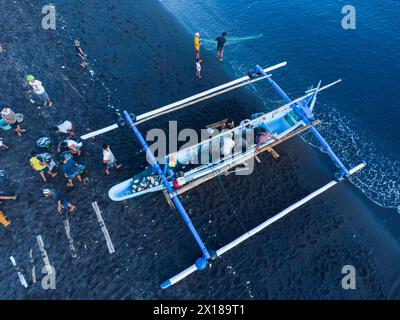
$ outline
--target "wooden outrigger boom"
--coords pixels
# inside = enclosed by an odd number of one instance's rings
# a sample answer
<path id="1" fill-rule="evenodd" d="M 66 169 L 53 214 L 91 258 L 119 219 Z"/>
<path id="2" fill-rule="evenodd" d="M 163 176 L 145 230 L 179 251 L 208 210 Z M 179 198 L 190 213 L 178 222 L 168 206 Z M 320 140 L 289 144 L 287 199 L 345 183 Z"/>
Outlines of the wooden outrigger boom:
<path id="1" fill-rule="evenodd" d="M 292 101 L 271 77 L 268 72 L 284 66 L 288 63 L 284 62 L 262 70 L 258 65 L 255 73 L 238 79 L 190 97 L 149 112 L 136 116 L 125 111 L 123 122 L 129 126 L 140 143 L 151 165 L 154 174 L 160 182 L 153 187 L 136 190 L 134 196 L 130 183 L 134 178 L 121 183 L 110 189 L 109 196 L 115 201 L 121 201 L 144 194 L 148 192 L 162 191 L 170 206 L 180 213 L 200 249 L 202 254 L 193 265 L 161 284 L 161 288 L 165 289 L 177 283 L 196 271 L 206 269 L 210 262 L 266 228 L 268 226 L 330 189 L 341 181 L 363 169 L 366 164 L 362 163 L 349 170 L 344 165 L 315 127 L 320 121 L 314 120 L 313 111 L 318 93 L 339 83 L 341 79 L 322 87 L 320 82 L 316 88 L 306 91 L 305 95 Z M 246 164 L 249 159 L 256 158 L 258 154 L 267 151 L 278 157 L 273 147 L 302 133 L 309 129 L 318 140 L 339 169 L 339 173 L 335 174 L 335 179 L 244 234 L 216 251 L 208 249 L 194 226 L 188 214 L 180 201 L 179 196 L 221 174 L 228 173 L 230 169 Z M 187 107 L 263 79 L 266 79 L 284 100 L 286 104 L 277 109 L 266 114 L 256 115 L 250 120 L 245 120 L 237 127 L 218 134 L 192 147 L 185 148 L 166 157 L 166 163 L 163 171 L 136 125 L 143 122 L 176 110 Z M 187 171 L 188 180 L 183 185 L 175 184 L 174 173 L 168 165 L 171 158 L 178 163 L 178 157 L 186 152 L 189 157 L 192 151 L 207 145 L 210 151 L 213 142 L 217 141 L 229 133 L 242 132 L 247 129 L 254 130 L 257 126 L 267 128 L 272 135 L 274 133 L 276 141 L 269 139 L 261 145 L 252 145 L 249 150 L 236 154 L 219 162 L 211 163 Z M 119 123 L 82 136 L 81 139 L 88 139 L 123 126 L 119 120 Z M 124 194 L 125 188 L 130 188 L 130 194 Z"/>

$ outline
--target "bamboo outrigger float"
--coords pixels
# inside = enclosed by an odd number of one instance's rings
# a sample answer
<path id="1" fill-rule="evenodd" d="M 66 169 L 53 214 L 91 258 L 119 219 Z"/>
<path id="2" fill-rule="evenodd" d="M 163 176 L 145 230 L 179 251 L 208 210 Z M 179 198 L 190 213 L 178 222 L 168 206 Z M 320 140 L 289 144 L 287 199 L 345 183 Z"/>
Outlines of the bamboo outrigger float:
<path id="1" fill-rule="evenodd" d="M 150 192 L 163 191 L 170 205 L 178 210 L 203 254 L 193 265 L 161 284 L 163 289 L 175 284 L 198 270 L 203 270 L 208 266 L 210 261 L 215 259 L 293 211 L 334 186 L 341 181 L 364 168 L 366 164 L 362 163 L 349 170 L 344 165 L 315 127 L 320 122 L 314 119 L 313 110 L 318 93 L 335 85 L 342 80 L 338 80 L 321 88 L 321 81 L 316 88 L 306 91 L 305 95 L 292 101 L 271 77 L 268 73 L 288 64 L 284 62 L 265 69 L 256 66 L 255 72 L 244 77 L 163 107 L 137 116 L 124 111 L 124 119 L 113 125 L 80 137 L 85 140 L 126 125 L 130 127 L 146 154 L 150 167 L 142 174 L 119 184 L 110 189 L 109 194 L 110 198 L 115 201 L 121 201 L 137 197 Z M 266 151 L 275 156 L 279 156 L 273 148 L 277 145 L 302 133 L 306 130 L 310 131 L 317 139 L 339 169 L 332 181 L 312 193 L 216 251 L 208 249 L 195 228 L 179 198 L 180 195 L 215 177 L 239 166 L 246 168 L 247 161 Z M 238 127 L 224 131 L 196 145 L 178 151 L 165 157 L 165 163 L 162 169 L 144 138 L 138 129 L 137 125 L 154 118 L 198 103 L 219 95 L 264 79 L 266 79 L 284 100 L 286 104 L 272 112 L 253 115 L 251 119 L 244 120 Z M 252 143 L 246 145 L 246 151 L 242 150 L 222 159 L 212 160 L 205 164 L 193 167 L 194 159 L 206 154 L 208 158 L 213 151 L 213 145 L 218 145 L 230 134 L 242 136 L 249 131 L 253 131 L 262 128 L 272 135 L 267 141 L 260 145 Z M 151 183 L 137 189 L 131 189 L 143 178 Z M 185 168 L 189 163 L 189 169 L 177 176 L 175 168 Z"/>

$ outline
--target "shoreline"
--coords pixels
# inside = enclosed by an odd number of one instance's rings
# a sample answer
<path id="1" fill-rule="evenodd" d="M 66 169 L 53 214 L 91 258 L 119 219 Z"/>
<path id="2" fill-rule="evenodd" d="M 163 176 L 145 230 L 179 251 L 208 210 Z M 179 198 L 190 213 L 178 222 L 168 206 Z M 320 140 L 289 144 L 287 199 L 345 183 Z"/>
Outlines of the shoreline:
<path id="1" fill-rule="evenodd" d="M 96 66 L 95 81 L 82 71 L 65 33 L 61 31 L 62 41 L 51 34 L 36 33 L 37 39 L 27 38 L 25 47 L 6 34 L 6 49 L 12 42 L 11 56 L 19 68 L 19 76 L 32 69 L 39 74 L 59 107 L 56 114 L 36 114 L 37 108 L 28 104 L 21 82 L 9 68 L 6 79 L 12 79 L 15 89 L 6 90 L 2 100 L 11 101 L 16 110 L 21 109 L 31 116 L 27 119 L 28 133 L 19 140 L 10 134 L 6 134 L 15 150 L 15 160 L 24 169 L 14 174 L 15 181 L 27 181 L 24 185 L 15 184 L 22 194 L 20 202 L 6 204 L 5 209 L 15 225 L 0 234 L 4 247 L 0 248 L 2 265 L 9 266 L 8 255 L 14 255 L 19 263 L 27 269 L 26 253 L 30 248 L 33 235 L 42 233 L 51 261 L 60 267 L 60 287 L 54 294 L 32 287 L 26 292 L 18 283 L 12 268 L 0 269 L 1 287 L 9 289 L 1 294 L 2 298 L 35 299 L 202 299 L 275 298 L 353 298 L 384 297 L 393 292 L 385 281 L 390 282 L 394 275 L 382 280 L 378 271 L 380 260 L 375 256 L 363 256 L 373 245 L 352 240 L 351 223 L 347 222 L 346 210 L 352 208 L 358 216 L 365 208 L 372 213 L 374 209 L 362 200 L 356 204 L 335 200 L 337 194 L 346 195 L 351 188 L 348 183 L 294 214 L 217 262 L 210 271 L 192 277 L 167 291 L 162 291 L 157 287 L 163 280 L 191 264 L 199 252 L 179 216 L 170 211 L 161 194 L 135 202 L 113 203 L 107 197 L 107 188 L 136 172 L 143 164 L 142 154 L 137 154 L 137 145 L 128 131 L 115 132 L 87 143 L 85 160 L 90 167 L 89 181 L 68 192 L 79 207 L 79 212 L 70 218 L 71 230 L 80 256 L 79 260 L 72 260 L 60 219 L 41 198 L 40 191 L 44 184 L 26 166 L 23 155 L 29 152 L 35 139 L 58 120 L 72 120 L 79 135 L 109 123 L 115 111 L 105 106 L 109 102 L 118 107 L 124 105 L 136 113 L 149 110 L 212 87 L 231 79 L 231 75 L 221 71 L 218 64 L 210 53 L 206 53 L 203 81 L 194 81 L 193 61 L 187 57 L 193 54 L 191 35 L 179 28 L 179 21 L 157 1 L 128 4 L 110 1 L 107 5 L 86 3 L 79 10 L 67 2 L 60 9 L 68 9 L 67 19 L 87 22 L 76 29 L 84 49 Z M 334 171 L 325 156 L 295 140 L 278 148 L 283 157 L 276 162 L 266 156 L 254 175 L 245 178 L 229 177 L 223 180 L 246 226 L 253 226 L 305 194 L 329 178 Z M 214 181 L 184 197 L 184 203 L 205 240 L 212 248 L 229 240 L 242 231 L 227 208 L 221 192 Z M 189 127 L 196 120 L 196 130 L 233 113 L 237 119 L 263 104 L 245 90 L 239 91 L 196 108 L 155 120 L 150 126 L 164 128 L 168 120 L 178 120 L 181 127 Z M 340 288 L 328 289 L 341 274 L 337 269 L 342 259 L 366 264 L 363 293 L 344 293 Z M 98 153 L 99 146 L 105 141 L 110 142 L 117 157 L 125 165 L 121 174 L 103 175 Z M 95 200 L 99 202 L 117 251 L 114 256 L 107 256 L 90 203 Z M 85 97 L 85 104 L 55 71 L 63 65 L 63 72 Z M 45 43 L 31 59 L 26 46 L 38 44 Z M 14 167 L 4 160 L 10 153 L 0 159 L 1 168 L 12 172 Z M 24 8 L 28 14 L 32 9 L 27 5 L 13 4 L 10 8 L 10 19 L 14 19 L 12 7 Z M 112 92 L 111 100 L 107 100 L 107 92 L 101 88 L 100 78 Z M 312 263 L 318 267 L 318 273 L 327 268 L 320 278 L 313 275 Z M 371 222 L 367 220 L 365 227 L 379 237 Z M 315 170 L 312 176 L 304 175 L 306 165 Z M 48 61 L 48 50 L 56 50 L 57 54 Z M 35 31 L 35 17 L 26 20 Z M 318 213 L 325 210 L 328 216 L 320 219 Z M 103 40 L 107 38 L 107 49 L 101 50 Z M 257 195 L 264 185 L 262 199 Z M 1 53 L 0 60 L 9 57 Z M 45 129 L 43 119 L 48 119 Z M 320 242 L 321 248 L 313 247 Z M 355 251 L 361 256 L 353 257 Z M 388 257 L 396 256 L 387 252 Z"/>

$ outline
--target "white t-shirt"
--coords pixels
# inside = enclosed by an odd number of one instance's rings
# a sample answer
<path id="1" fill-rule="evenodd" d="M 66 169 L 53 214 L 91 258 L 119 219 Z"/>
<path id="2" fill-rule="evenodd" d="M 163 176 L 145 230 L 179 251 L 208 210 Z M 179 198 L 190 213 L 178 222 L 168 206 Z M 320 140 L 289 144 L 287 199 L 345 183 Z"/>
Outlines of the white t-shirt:
<path id="1" fill-rule="evenodd" d="M 79 144 L 75 141 L 71 139 L 68 139 L 64 141 L 67 143 L 68 147 L 77 147 L 78 145 Z"/>
<path id="2" fill-rule="evenodd" d="M 37 80 L 33 80 L 35 81 L 29 82 L 30 85 L 33 89 L 34 93 L 39 94 L 43 94 L 45 91 L 44 87 L 42 85 L 41 81 Z"/>
<path id="3" fill-rule="evenodd" d="M 72 124 L 69 120 L 65 121 L 61 124 L 57 126 L 60 132 L 63 133 L 67 133 L 69 129 L 70 131 L 72 128 Z"/>
<path id="4" fill-rule="evenodd" d="M 103 161 L 107 161 L 111 163 L 115 162 L 115 158 L 111 150 L 110 149 L 108 150 L 104 150 L 103 148 Z"/>
<path id="5" fill-rule="evenodd" d="M 201 64 L 198 62 L 196 62 L 196 69 L 199 73 L 201 70 Z"/>
<path id="6" fill-rule="evenodd" d="M 232 152 L 232 150 L 235 144 L 234 140 L 225 137 L 223 140 L 222 144 L 223 144 L 221 148 L 221 154 L 225 157 L 229 156 Z"/>

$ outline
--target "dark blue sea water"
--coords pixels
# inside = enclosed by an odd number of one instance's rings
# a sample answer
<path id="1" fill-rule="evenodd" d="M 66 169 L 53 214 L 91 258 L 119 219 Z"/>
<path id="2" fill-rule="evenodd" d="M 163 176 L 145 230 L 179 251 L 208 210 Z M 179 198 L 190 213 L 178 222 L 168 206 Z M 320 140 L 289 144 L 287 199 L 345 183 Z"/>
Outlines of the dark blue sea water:
<path id="1" fill-rule="evenodd" d="M 211 40 L 223 31 L 227 31 L 232 40 L 226 47 L 226 63 L 230 64 L 239 76 L 258 64 L 265 66 L 288 60 L 288 65 L 283 71 L 275 72 L 277 82 L 294 98 L 299 96 L 312 84 L 316 85 L 320 79 L 325 83 L 341 78 L 343 83 L 321 95 L 316 108 L 316 116 L 324 122 L 320 130 L 347 165 L 354 165 L 365 159 L 369 167 L 351 181 L 373 201 L 384 207 L 400 208 L 400 143 L 397 135 L 400 119 L 398 96 L 400 85 L 400 2 L 392 0 L 369 1 L 313 0 L 254 0 L 159 0 L 174 13 L 191 32 L 200 32 L 206 50 L 215 50 Z M 342 29 L 342 6 L 352 4 L 356 10 L 356 30 L 346 30 Z M 261 91 L 259 85 L 257 94 L 263 99 L 268 110 L 282 103 L 272 90 Z M 308 143 L 314 143 L 310 137 Z"/>

